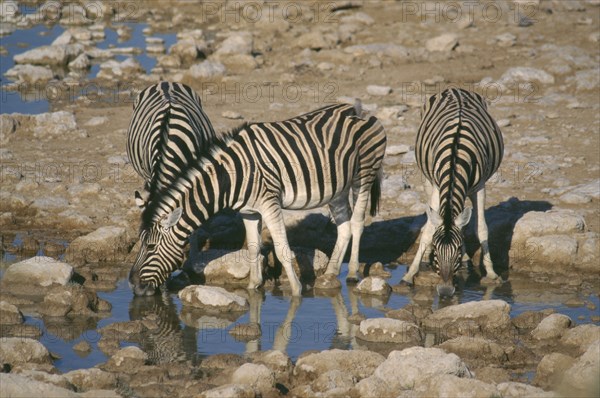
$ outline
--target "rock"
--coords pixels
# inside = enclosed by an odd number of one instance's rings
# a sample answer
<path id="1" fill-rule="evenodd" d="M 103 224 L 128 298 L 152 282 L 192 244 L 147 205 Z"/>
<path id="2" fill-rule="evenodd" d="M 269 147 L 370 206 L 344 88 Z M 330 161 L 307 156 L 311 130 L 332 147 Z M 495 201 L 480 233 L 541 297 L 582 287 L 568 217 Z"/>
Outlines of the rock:
<path id="1" fill-rule="evenodd" d="M 208 312 L 242 312 L 248 310 L 248 303 L 246 299 L 235 294 L 231 293 L 220 287 L 192 285 L 185 288 L 179 292 L 178 296 L 182 300 L 183 304 L 199 308 Z"/>
<path id="2" fill-rule="evenodd" d="M 416 324 L 400 320 L 388 318 L 370 318 L 361 322 L 356 337 L 366 341 L 386 343 L 399 343 L 407 345 L 416 345 L 420 344 L 422 339 L 421 332 Z"/>
<path id="3" fill-rule="evenodd" d="M 0 325 L 17 325 L 23 323 L 24 319 L 22 314 L 16 306 L 5 301 L 0 301 Z"/>
<path id="4" fill-rule="evenodd" d="M 33 201 L 32 206 L 33 207 L 40 210 L 53 210 L 65 208 L 69 205 L 69 201 L 63 197 L 51 196 L 46 197 L 42 197 L 38 198 Z M 49 182 L 54 182 L 53 180 Z"/>
<path id="5" fill-rule="evenodd" d="M 388 43 L 371 43 L 373 44 L 357 45 L 349 46 L 344 49 L 344 53 L 352 54 L 356 56 L 369 55 L 380 55 L 389 57 L 394 58 L 407 58 L 410 53 L 408 49 L 402 46 L 396 44 Z"/>
<path id="6" fill-rule="evenodd" d="M 292 374 L 293 364 L 289 356 L 286 354 L 278 350 L 269 350 L 267 351 L 259 351 L 247 354 L 247 356 L 251 359 L 253 363 L 264 365 L 272 371 L 275 376 L 277 382 L 288 384 L 289 378 Z"/>
<path id="7" fill-rule="evenodd" d="M 577 91 L 597 90 L 600 84 L 600 69 L 596 68 L 578 71 L 577 71 L 574 76 L 567 79 L 567 82 L 575 85 Z"/>
<path id="8" fill-rule="evenodd" d="M 516 36 L 509 32 L 507 32 L 502 34 L 495 37 L 496 43 L 501 47 L 511 47 L 515 45 L 516 41 Z"/>
<path id="9" fill-rule="evenodd" d="M 372 95 L 373 96 L 385 96 L 391 93 L 393 89 L 389 86 L 372 85 L 368 85 L 366 89 L 368 94 Z"/>
<path id="10" fill-rule="evenodd" d="M 412 313 L 406 309 L 402 308 L 400 309 L 387 311 L 385 314 L 386 317 L 403 321 L 415 324 L 418 324 L 418 320 L 416 316 Z"/>
<path id="11" fill-rule="evenodd" d="M 600 340 L 600 326 L 589 324 L 583 324 L 585 325 L 580 325 L 568 330 L 564 331 L 560 343 L 570 348 L 575 348 L 577 353 L 580 354 L 586 352 L 590 345 L 594 343 L 595 341 Z"/>
<path id="12" fill-rule="evenodd" d="M 501 84 L 513 89 L 516 83 L 526 83 L 537 82 L 543 84 L 554 84 L 555 80 L 553 76 L 543 70 L 529 67 L 514 67 L 508 69 L 501 77 L 498 82 Z"/>
<path id="13" fill-rule="evenodd" d="M 36 288 L 47 288 L 55 284 L 64 285 L 70 280 L 73 274 L 73 267 L 65 263 L 53 259 L 49 257 L 38 256 L 10 265 L 7 269 L 0 283 L 1 289 L 6 292 L 34 294 L 39 293 Z"/>
<path id="14" fill-rule="evenodd" d="M 386 147 L 386 156 L 395 156 L 403 154 L 409 152 L 412 148 L 408 145 L 402 144 L 400 145 L 391 145 Z"/>
<path id="15" fill-rule="evenodd" d="M 554 388 L 560 384 L 562 377 L 567 369 L 571 367 L 575 361 L 575 358 L 561 353 L 552 353 L 544 356 L 538 364 L 533 382 L 538 385 L 544 388 Z"/>
<path id="16" fill-rule="evenodd" d="M 144 69 L 138 61 L 130 57 L 121 62 L 114 60 L 109 60 L 99 65 L 100 69 L 97 75 L 97 79 L 105 79 L 109 80 L 120 79 L 125 79 L 145 73 Z"/>
<path id="17" fill-rule="evenodd" d="M 539 340 L 552 339 L 556 339 L 561 337 L 566 329 L 568 329 L 572 324 L 571 318 L 565 315 L 561 314 L 551 314 L 542 320 L 536 328 L 531 332 L 531 336 L 535 339 Z"/>
<path id="18" fill-rule="evenodd" d="M 384 296 L 388 296 L 391 292 L 391 288 L 384 278 L 379 277 L 375 277 L 369 276 L 361 281 L 357 286 L 356 289 L 359 293 L 375 295 Z"/>
<path id="19" fill-rule="evenodd" d="M 451 33 L 446 33 L 441 35 L 434 38 L 427 40 L 425 44 L 426 49 L 431 52 L 437 51 L 446 52 L 452 51 L 458 44 L 458 35 Z"/>
<path id="20" fill-rule="evenodd" d="M 88 55 L 84 53 L 83 53 L 79 55 L 74 59 L 74 60 L 68 63 L 68 67 L 71 69 L 80 70 L 88 69 L 91 65 Z"/>
<path id="21" fill-rule="evenodd" d="M 256 396 L 255 392 L 253 388 L 249 386 L 233 384 L 226 384 L 200 393 L 199 398 L 253 398 Z"/>
<path id="22" fill-rule="evenodd" d="M 596 200 L 600 199 L 600 179 L 598 179 L 593 181 L 575 186 L 568 189 L 567 193 L 563 194 L 559 199 L 567 203 L 587 203 Z"/>
<path id="23" fill-rule="evenodd" d="M 519 329 L 533 329 L 537 327 L 541 321 L 549 315 L 554 313 L 554 309 L 546 309 L 541 311 L 525 311 L 512 319 L 513 324 Z"/>
<path id="24" fill-rule="evenodd" d="M 487 366 L 475 369 L 474 373 L 476 378 L 487 383 L 497 383 L 506 382 L 510 381 L 510 375 L 508 371 L 503 368 L 494 366 Z"/>
<path id="25" fill-rule="evenodd" d="M 212 79 L 223 76 L 225 74 L 226 70 L 225 66 L 221 63 L 216 61 L 207 60 L 200 63 L 192 65 L 186 73 L 189 78 L 196 79 Z"/>
<path id="26" fill-rule="evenodd" d="M 355 385 L 355 379 L 350 375 L 339 370 L 331 370 L 320 375 L 311 385 L 311 391 L 318 392 L 327 393 L 327 396 L 336 396 L 349 395 L 349 390 Z"/>
<path id="27" fill-rule="evenodd" d="M 422 386 L 417 385 L 417 389 L 426 397 L 439 397 L 443 396 L 448 397 L 474 398 L 483 397 L 495 397 L 500 395 L 497 389 L 493 384 L 489 384 L 479 380 L 460 377 L 450 374 L 442 374 L 437 376 L 429 378 Z"/>
<path id="28" fill-rule="evenodd" d="M 2 337 L 0 340 L 0 364 L 12 364 L 10 365 L 26 363 L 51 364 L 51 359 L 50 354 L 44 345 L 38 341 L 30 338 L 12 337 Z"/>
<path id="29" fill-rule="evenodd" d="M 251 54 L 253 47 L 253 41 L 251 32 L 245 31 L 241 31 L 237 32 L 232 32 L 221 44 L 215 53 L 215 57 L 224 56 L 236 54 Z"/>
<path id="30" fill-rule="evenodd" d="M 294 46 L 304 49 L 318 50 L 329 49 L 334 48 L 339 41 L 339 36 L 334 32 L 314 31 L 310 31 L 299 36 L 294 42 Z"/>
<path id="31" fill-rule="evenodd" d="M 541 389 L 527 384 L 515 382 L 505 382 L 503 383 L 499 383 L 496 387 L 498 391 L 502 397 L 510 398 L 531 397 L 541 397 L 539 398 L 548 397 L 555 397 L 556 395 L 551 392 L 547 392 Z"/>
<path id="32" fill-rule="evenodd" d="M 123 227 L 109 226 L 102 227 L 86 235 L 79 237 L 72 241 L 65 253 L 65 257 L 71 262 L 78 265 L 82 265 L 86 263 L 109 262 L 115 262 L 122 261 L 127 256 L 130 246 L 130 241 L 127 230 Z"/>
<path id="33" fill-rule="evenodd" d="M 569 369 L 565 371 L 560 390 L 565 394 L 571 396 L 595 396 L 600 389 L 600 378 L 597 377 L 600 373 L 600 340 L 597 340 L 589 346 L 587 350 Z"/>
<path id="34" fill-rule="evenodd" d="M 34 397 L 57 398 L 75 398 L 80 396 L 74 392 L 61 387 L 28 378 L 21 375 L 10 373 L 0 373 L 0 396 L 5 397 Z"/>
<path id="35" fill-rule="evenodd" d="M 550 210 L 545 212 L 535 211 L 525 213 L 516 223 L 513 232 L 511 247 L 526 242 L 529 237 L 556 234 L 567 234 L 571 235 L 574 233 L 583 232 L 586 225 L 584 218 L 580 215 L 570 210 Z"/>
<path id="36" fill-rule="evenodd" d="M 114 372 L 134 373 L 137 372 L 139 367 L 145 364 L 148 359 L 148 355 L 136 346 L 129 346 L 119 350 L 113 354 L 104 366 L 107 371 Z"/>
<path id="37" fill-rule="evenodd" d="M 221 116 L 228 119 L 232 119 L 234 120 L 239 119 L 243 119 L 243 116 L 239 113 L 234 111 L 228 110 L 223 112 L 222 112 Z"/>
<path id="38" fill-rule="evenodd" d="M 37 47 L 20 54 L 15 55 L 14 58 L 15 63 L 20 64 L 42 65 L 55 66 L 63 66 L 67 64 L 69 58 L 69 54 L 67 51 L 67 46 L 55 45 L 50 45 L 48 46 L 43 46 Z"/>
<path id="39" fill-rule="evenodd" d="M 270 393 L 274 393 L 275 381 L 275 376 L 271 370 L 264 365 L 259 364 L 245 363 L 233 372 L 231 379 L 231 383 L 236 384 L 247 385 L 259 392 L 262 396 L 266 396 Z"/>
<path id="40" fill-rule="evenodd" d="M 194 38 L 186 38 L 179 41 L 170 47 L 169 52 L 170 55 L 176 57 L 179 63 L 185 66 L 190 65 L 197 60 L 202 51 L 206 50 L 206 44 L 202 41 L 197 42 Z"/>
<path id="41" fill-rule="evenodd" d="M 242 249 L 234 252 L 223 250 L 217 250 L 211 249 L 200 253 L 196 261 L 186 266 L 193 270 L 196 274 L 203 274 L 207 284 L 244 284 L 248 282 L 250 267 L 250 255 L 247 249 Z M 264 264 L 264 257 L 260 255 L 259 263 Z"/>
<path id="42" fill-rule="evenodd" d="M 83 340 L 73 345 L 73 350 L 80 353 L 87 353 L 91 352 L 92 348 L 90 344 L 87 341 Z"/>
<path id="43" fill-rule="evenodd" d="M 77 124 L 73 113 L 66 111 L 59 111 L 57 112 L 53 112 L 38 114 L 33 117 L 34 124 L 33 131 L 33 136 L 36 138 L 41 138 L 64 137 L 71 132 L 77 131 Z"/>
<path id="44" fill-rule="evenodd" d="M 69 390 L 74 390 L 74 386 L 62 375 L 48 373 L 44 371 L 38 370 L 33 370 L 17 369 L 18 374 L 32 380 L 49 384 Z"/>
<path id="45" fill-rule="evenodd" d="M 372 375 L 375 370 L 385 359 L 383 356 L 377 353 L 368 351 L 350 351 L 334 349 L 319 352 L 302 356 L 297 360 L 293 373 L 296 384 L 306 381 L 314 380 L 320 375 L 332 370 L 339 370 L 359 380 L 363 379 Z"/>
<path id="46" fill-rule="evenodd" d="M 512 263 L 513 268 L 523 267 L 527 261 L 530 263 L 538 263 L 544 265 L 540 271 L 555 272 L 569 272 L 572 270 L 556 267 L 549 268 L 545 265 L 552 261 L 555 265 L 570 265 L 576 263 L 576 256 L 578 247 L 578 243 L 576 239 L 570 236 L 564 235 L 547 235 L 539 237 L 534 236 L 527 239 L 525 246 L 527 249 L 528 258 L 519 258 L 520 261 L 516 261 Z"/>
<path id="47" fill-rule="evenodd" d="M 68 291 L 63 291 L 58 293 L 51 293 L 45 296 L 42 304 L 39 311 L 43 314 L 49 316 L 60 317 L 64 316 L 71 310 L 72 306 L 72 294 Z"/>
<path id="48" fill-rule="evenodd" d="M 117 387 L 117 377 L 113 374 L 97 368 L 91 368 L 89 369 L 79 369 L 68 372 L 64 374 L 64 377 L 80 391 L 86 391 L 100 389 L 113 389 Z"/>
<path id="49" fill-rule="evenodd" d="M 370 388 L 377 386 L 378 396 L 395 396 L 400 390 L 410 390 L 430 379 L 436 379 L 444 375 L 451 375 L 461 377 L 471 377 L 470 372 L 465 364 L 454 354 L 449 354 L 438 348 L 411 347 L 400 351 L 392 351 L 387 358 L 375 371 L 372 376 L 358 383 L 356 388 L 361 396 L 371 396 Z"/>
<path id="50" fill-rule="evenodd" d="M 425 318 L 422 322 L 422 327 L 427 331 L 433 331 L 437 334 L 439 333 L 441 339 L 447 339 L 463 335 L 467 335 L 475 337 L 480 336 L 492 335 L 496 337 L 501 333 L 507 332 L 512 329 L 512 325 L 509 314 L 510 312 L 510 305 L 502 300 L 488 300 L 486 301 L 472 302 L 446 307 L 436 311 Z"/>
<path id="51" fill-rule="evenodd" d="M 84 125 L 88 127 L 94 127 L 103 125 L 109 122 L 109 118 L 105 116 L 97 116 L 89 119 Z"/>
<path id="52" fill-rule="evenodd" d="M 487 339 L 476 337 L 460 336 L 446 341 L 438 346 L 448 352 L 454 353 L 467 362 L 470 366 L 479 365 L 487 365 L 492 363 L 501 364 L 507 360 L 507 356 L 503 348 L 498 344 L 493 341 Z"/>
<path id="53" fill-rule="evenodd" d="M 45 66 L 39 66 L 27 64 L 17 64 L 5 72 L 3 75 L 18 82 L 33 83 L 41 82 L 45 82 L 50 80 L 54 78 L 54 72 L 49 68 Z"/>

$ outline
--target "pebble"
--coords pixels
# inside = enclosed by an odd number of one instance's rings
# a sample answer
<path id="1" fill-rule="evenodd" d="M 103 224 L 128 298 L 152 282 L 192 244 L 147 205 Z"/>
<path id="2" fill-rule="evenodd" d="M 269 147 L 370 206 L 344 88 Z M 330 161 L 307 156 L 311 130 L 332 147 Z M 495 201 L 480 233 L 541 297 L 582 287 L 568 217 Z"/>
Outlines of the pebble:
<path id="1" fill-rule="evenodd" d="M 367 87 L 367 93 L 374 96 L 385 96 L 391 93 L 393 89 L 389 86 L 369 85 Z"/>
<path id="2" fill-rule="evenodd" d="M 239 113 L 234 111 L 228 110 L 223 112 L 222 112 L 221 116 L 225 118 L 230 119 L 236 120 L 239 119 L 243 119 L 243 116 Z"/>

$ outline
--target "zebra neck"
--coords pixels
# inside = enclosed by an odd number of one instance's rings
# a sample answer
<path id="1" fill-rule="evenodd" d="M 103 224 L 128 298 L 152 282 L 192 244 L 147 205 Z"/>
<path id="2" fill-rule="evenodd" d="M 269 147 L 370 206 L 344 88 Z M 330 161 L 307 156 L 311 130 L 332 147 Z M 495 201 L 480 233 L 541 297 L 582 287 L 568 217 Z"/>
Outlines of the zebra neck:
<path id="1" fill-rule="evenodd" d="M 439 213 L 443 221 L 444 229 L 448 230 L 454 225 L 454 221 L 459 214 L 464 210 L 465 202 L 465 198 L 460 195 L 451 195 L 448 193 L 444 194 L 440 193 L 440 209 Z"/>

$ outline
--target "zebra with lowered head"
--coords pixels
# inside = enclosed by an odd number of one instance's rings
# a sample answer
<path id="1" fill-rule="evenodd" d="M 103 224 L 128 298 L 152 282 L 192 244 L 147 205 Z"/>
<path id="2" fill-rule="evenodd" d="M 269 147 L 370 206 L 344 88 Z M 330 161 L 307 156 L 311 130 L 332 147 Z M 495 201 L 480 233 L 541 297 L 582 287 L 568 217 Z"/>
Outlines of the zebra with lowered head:
<path id="1" fill-rule="evenodd" d="M 135 192 L 136 203 L 142 210 L 157 191 L 166 187 L 182 169 L 191 163 L 207 148 L 216 135 L 211 123 L 202 108 L 200 99 L 193 89 L 184 84 L 171 82 L 161 82 L 148 87 L 139 93 L 133 105 L 133 115 L 127 133 L 127 154 L 134 169 L 145 181 L 143 193 Z"/>
<path id="2" fill-rule="evenodd" d="M 293 255 L 290 251 L 281 209 L 305 209 L 328 205 L 338 230 L 337 241 L 326 272 L 337 276 L 350 239 L 353 241 L 349 266 L 349 278 L 355 278 L 357 274 L 359 245 L 369 198 L 371 202 L 370 211 L 376 213 L 380 193 L 381 165 L 385 150 L 386 138 L 382 125 L 375 117 L 363 118 L 358 107 L 338 103 L 294 118 L 279 122 L 246 124 L 213 142 L 211 149 L 178 175 L 143 212 L 141 230 L 141 249 L 129 275 L 129 280 L 136 295 L 151 295 L 183 261 L 185 241 L 190 234 L 218 211 L 227 208 L 241 212 L 244 222 L 251 265 L 249 289 L 257 288 L 262 282 L 262 275 L 258 261 L 261 239 L 261 224 L 263 220 L 271 234 L 276 255 L 283 265 L 295 297 L 301 294 L 301 284 L 292 267 Z M 350 208 L 349 197 L 350 188 L 353 192 L 354 208 Z"/>
<path id="3" fill-rule="evenodd" d="M 427 221 L 422 234 L 417 253 L 402 282 L 411 284 L 425 253 L 433 246 L 434 266 L 442 279 L 442 283 L 436 287 L 440 296 L 451 296 L 454 292 L 453 277 L 455 272 L 468 257 L 465 253 L 462 228 L 468 224 L 472 211 L 472 207 L 465 207 L 466 198 L 469 197 L 476 213 L 477 225 L 477 233 L 481 246 L 483 261 L 488 278 L 497 279 L 490 256 L 488 241 L 488 230 L 484 215 L 485 195 L 485 183 L 499 167 L 503 156 L 503 141 L 500 129 L 489 113 L 484 98 L 475 93 L 460 89 L 452 88 L 432 96 L 424 103 L 421 122 L 417 135 L 415 154 L 416 162 L 426 179 L 426 189 L 429 196 L 429 205 L 427 209 Z"/>

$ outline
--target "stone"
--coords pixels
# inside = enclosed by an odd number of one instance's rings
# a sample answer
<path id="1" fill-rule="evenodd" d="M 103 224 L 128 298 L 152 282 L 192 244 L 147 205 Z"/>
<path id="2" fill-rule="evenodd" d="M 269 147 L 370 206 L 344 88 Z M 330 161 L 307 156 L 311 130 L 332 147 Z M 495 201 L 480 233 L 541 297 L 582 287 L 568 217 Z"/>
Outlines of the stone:
<path id="1" fill-rule="evenodd" d="M 86 235 L 74 239 L 70 244 L 65 253 L 65 258 L 69 261 L 77 265 L 82 265 L 87 263 L 108 262 L 117 262 L 125 259 L 130 249 L 130 239 L 126 228 L 114 226 L 106 226 L 98 229 Z"/>
<path id="2" fill-rule="evenodd" d="M 586 352 L 590 345 L 594 343 L 595 341 L 600 340 L 600 326 L 589 324 L 583 324 L 567 330 L 563 334 L 560 341 L 562 345 L 564 345 L 569 348 L 575 348 L 577 353 L 580 354 Z"/>
<path id="3" fill-rule="evenodd" d="M 446 52 L 452 51 L 458 44 L 458 36 L 453 33 L 446 33 L 441 35 L 427 40 L 425 44 L 426 49 L 431 52 L 437 51 Z"/>
<path id="4" fill-rule="evenodd" d="M 496 388 L 502 397 L 510 398 L 531 397 L 541 397 L 539 398 L 548 397 L 557 397 L 553 392 L 547 392 L 540 388 L 535 387 L 524 383 L 512 382 L 505 382 L 497 384 Z"/>
<path id="5" fill-rule="evenodd" d="M 45 383 L 54 385 L 69 390 L 74 390 L 74 386 L 62 375 L 48 373 L 48 372 L 40 370 L 24 369 L 18 369 L 17 371 L 19 375 L 26 377 L 29 379 Z"/>
<path id="6" fill-rule="evenodd" d="M 73 391 L 47 383 L 46 383 L 28 378 L 21 375 L 10 373 L 0 373 L 0 396 L 5 397 L 34 397 L 57 398 L 75 398 L 80 396 Z"/>
<path id="7" fill-rule="evenodd" d="M 366 90 L 369 95 L 376 96 L 385 96 L 391 93 L 393 89 L 389 86 L 372 85 L 368 85 L 366 89 Z"/>
<path id="8" fill-rule="evenodd" d="M 13 365 L 26 363 L 49 364 L 52 362 L 50 354 L 44 345 L 38 341 L 30 338 L 12 337 L 2 337 L 0 340 L 0 363 Z"/>
<path id="9" fill-rule="evenodd" d="M 179 41 L 170 47 L 169 52 L 170 55 L 176 57 L 181 65 L 189 65 L 197 60 L 201 52 L 205 50 L 205 45 L 202 41 L 198 42 L 195 38 L 186 38 Z"/>
<path id="10" fill-rule="evenodd" d="M 600 389 L 600 379 L 598 376 L 600 373 L 600 339 L 591 344 L 584 354 L 574 362 L 572 366 L 565 371 L 559 391 L 570 396 L 595 396 Z"/>
<path id="11" fill-rule="evenodd" d="M 250 270 L 250 254 L 247 249 L 242 249 L 234 252 L 223 250 L 210 249 L 199 253 L 198 258 L 192 263 L 186 265 L 186 269 L 189 267 L 193 272 L 204 275 L 205 279 L 208 284 L 244 284 L 248 282 Z M 265 260 L 263 256 L 259 254 L 259 264 L 263 264 Z"/>
<path id="12" fill-rule="evenodd" d="M 575 358 L 564 354 L 555 352 L 545 355 L 538 364 L 533 382 L 537 385 L 543 388 L 554 388 L 559 385 L 563 375 L 564 375 L 565 371 L 571 367 L 575 361 Z"/>
<path id="13" fill-rule="evenodd" d="M 69 282 L 73 274 L 73 267 L 70 265 L 53 259 L 53 258 L 41 256 L 38 256 L 16 263 L 10 265 L 6 271 L 0 283 L 1 289 L 6 292 L 33 294 L 39 293 L 37 288 L 47 288 L 55 284 L 64 285 Z"/>
<path id="14" fill-rule="evenodd" d="M 103 125 L 109 122 L 109 118 L 105 116 L 97 116 L 89 119 L 84 125 L 88 127 L 94 127 Z"/>
<path id="15" fill-rule="evenodd" d="M 489 384 L 479 380 L 468 378 L 459 377 L 451 374 L 442 374 L 430 378 L 421 385 L 417 385 L 416 387 L 424 397 L 459 397 L 466 398 L 491 397 L 500 396 L 499 392 L 493 384 Z"/>
<path id="16" fill-rule="evenodd" d="M 50 45 L 48 46 L 40 46 L 16 55 L 13 58 L 16 64 L 22 64 L 41 65 L 48 66 L 63 66 L 67 64 L 69 58 L 69 54 L 67 51 L 67 46 L 57 45 Z"/>
<path id="17" fill-rule="evenodd" d="M 202 309 L 208 312 L 242 312 L 248 310 L 248 303 L 246 299 L 233 293 L 231 293 L 221 287 L 207 286 L 192 285 L 185 288 L 179 292 L 178 296 L 182 300 L 183 304 Z"/>
<path id="18" fill-rule="evenodd" d="M 247 31 L 240 31 L 236 32 L 232 32 L 220 45 L 215 53 L 216 57 L 237 54 L 251 54 L 253 47 L 253 41 L 252 34 Z"/>
<path id="19" fill-rule="evenodd" d="M 235 120 L 239 119 L 243 119 L 243 116 L 239 113 L 234 111 L 228 110 L 223 112 L 222 112 L 221 116 L 225 118 Z"/>
<path id="20" fill-rule="evenodd" d="M 356 337 L 366 341 L 384 343 L 391 343 L 413 345 L 417 345 L 421 343 L 422 339 L 421 331 L 416 324 L 396 319 L 388 318 L 370 318 L 362 321 L 356 334 Z"/>
<path id="21" fill-rule="evenodd" d="M 352 376 L 339 370 L 332 370 L 320 375 L 311 385 L 311 391 L 327 393 L 327 396 L 338 396 L 344 394 L 348 394 L 349 390 L 354 386 L 355 380 Z M 334 390 L 338 393 L 333 393 Z"/>
<path id="22" fill-rule="evenodd" d="M 100 70 L 97 75 L 97 79 L 105 79 L 109 80 L 120 79 L 125 79 L 145 73 L 144 69 L 136 59 L 130 57 L 120 62 L 115 60 L 109 60 L 100 64 Z"/>
<path id="23" fill-rule="evenodd" d="M 248 385 L 264 396 L 274 392 L 275 382 L 275 375 L 269 368 L 264 365 L 260 364 L 247 363 L 242 365 L 237 369 L 234 372 L 231 377 L 231 382 L 234 384 Z"/>
<path id="24" fill-rule="evenodd" d="M 68 63 L 68 67 L 71 69 L 80 70 L 88 69 L 91 65 L 91 63 L 88 55 L 84 53 L 78 55 L 74 60 Z"/>
<path id="25" fill-rule="evenodd" d="M 471 377 L 470 371 L 457 355 L 447 353 L 441 349 L 435 348 L 412 347 L 399 351 L 392 351 L 387 358 L 375 371 L 372 376 L 358 383 L 356 387 L 361 392 L 369 392 L 364 388 L 376 385 L 380 396 L 396 396 L 397 392 L 403 390 L 410 390 L 430 379 L 437 379 L 444 375 L 451 375 L 461 377 Z"/>
<path id="26" fill-rule="evenodd" d="M 587 183 L 582 184 L 569 188 L 566 193 L 559 197 L 560 200 L 567 203 L 587 203 L 596 200 L 600 199 L 600 179 L 596 179 Z"/>
<path id="27" fill-rule="evenodd" d="M 535 339 L 539 340 L 554 339 L 558 339 L 564 334 L 565 330 L 569 328 L 573 323 L 570 317 L 562 314 L 551 314 L 542 320 L 536 328 L 531 332 L 531 336 Z"/>
<path id="28" fill-rule="evenodd" d="M 404 154 L 410 151 L 412 148 L 408 145 L 400 144 L 402 145 L 391 145 L 386 147 L 386 156 L 395 156 Z"/>
<path id="29" fill-rule="evenodd" d="M 363 379 L 372 375 L 375 370 L 386 359 L 378 353 L 367 351 L 351 351 L 332 349 L 310 354 L 300 357 L 297 361 L 293 372 L 296 383 L 314 380 L 322 374 L 332 370 L 339 370 L 359 380 Z"/>
<path id="30" fill-rule="evenodd" d="M 511 33 L 507 32 L 502 34 L 495 37 L 496 43 L 501 47 L 511 47 L 515 45 L 517 37 Z"/>
<path id="31" fill-rule="evenodd" d="M 537 211 L 526 212 L 516 223 L 514 228 L 511 247 L 521 243 L 525 243 L 529 237 L 558 234 L 570 234 L 584 232 L 586 224 L 584 219 L 581 215 L 569 210 L 550 210 L 545 212 Z"/>
<path id="32" fill-rule="evenodd" d="M 567 82 L 575 85 L 577 91 L 586 91 L 597 90 L 600 84 L 600 69 L 596 68 L 591 69 L 576 71 L 575 76 L 574 76 L 567 79 Z"/>
<path id="33" fill-rule="evenodd" d="M 129 346 L 119 350 L 111 356 L 104 366 L 107 371 L 113 372 L 117 371 L 127 373 L 133 373 L 137 372 L 139 367 L 145 364 L 148 359 L 148 355 L 139 348 L 134 346 Z"/>
<path id="34" fill-rule="evenodd" d="M 487 365 L 492 363 L 501 364 L 507 360 L 507 356 L 504 349 L 498 344 L 491 340 L 477 337 L 461 336 L 446 341 L 439 345 L 439 348 L 443 349 L 448 352 L 454 353 L 467 362 L 471 367 L 475 364 Z"/>
<path id="35" fill-rule="evenodd" d="M 388 296 L 391 292 L 391 288 L 384 278 L 374 276 L 370 276 L 363 279 L 356 287 L 357 292 L 364 294 L 368 294 L 382 296 Z"/>
<path id="36" fill-rule="evenodd" d="M 66 111 L 58 111 L 54 112 L 44 113 L 33 116 L 34 125 L 33 130 L 33 136 L 36 138 L 41 138 L 64 137 L 71 132 L 77 131 L 77 125 L 75 117 L 73 113 Z"/>
<path id="37" fill-rule="evenodd" d="M 49 68 L 45 66 L 41 66 L 26 64 L 18 64 L 7 70 L 4 74 L 6 77 L 17 81 L 18 82 L 32 83 L 45 82 L 54 79 L 54 72 Z"/>
<path id="38" fill-rule="evenodd" d="M 510 318 L 510 305 L 502 300 L 488 300 L 486 301 L 470 302 L 446 307 L 436 311 L 425 318 L 422 322 L 422 326 L 425 331 L 430 331 L 438 332 L 443 334 L 442 338 L 452 338 L 467 334 L 473 337 L 491 335 L 496 336 L 500 333 L 512 330 L 512 324 Z"/>
<path id="39" fill-rule="evenodd" d="M 550 262 L 556 265 L 570 265 L 576 263 L 576 256 L 578 247 L 578 243 L 576 239 L 567 235 L 547 235 L 545 236 L 534 236 L 527 239 L 525 245 L 527 249 L 528 257 L 529 262 L 547 264 Z M 571 272 L 570 268 L 565 269 L 557 267 L 543 267 L 543 271 L 558 272 Z M 524 265 L 526 259 L 520 259 L 521 261 L 513 262 L 513 268 Z"/>
<path id="40" fill-rule="evenodd" d="M 79 369 L 68 372 L 64 374 L 64 377 L 80 391 L 85 391 L 103 389 L 113 389 L 117 387 L 117 377 L 113 374 L 102 370 L 98 368 L 91 368 L 87 369 Z"/>
<path id="41" fill-rule="evenodd" d="M 19 310 L 16 306 L 8 302 L 4 301 L 0 301 L 0 324 L 5 325 L 15 325 L 22 324 L 24 320 L 23 314 Z"/>
<path id="42" fill-rule="evenodd" d="M 227 384 L 208 390 L 204 391 L 197 396 L 200 398 L 255 398 L 256 395 L 254 389 L 250 386 L 234 384 Z"/>
<path id="43" fill-rule="evenodd" d="M 220 62 L 208 60 L 203 61 L 203 62 L 192 65 L 186 73 L 186 77 L 187 76 L 192 79 L 213 79 L 225 75 L 226 71 L 226 67 Z"/>
<path id="44" fill-rule="evenodd" d="M 43 302 L 40 307 L 40 312 L 44 315 L 57 317 L 61 317 L 66 315 L 70 311 L 72 307 L 72 294 L 68 291 L 64 291 L 57 293 L 51 293 L 45 296 Z"/>
<path id="45" fill-rule="evenodd" d="M 553 76 L 543 70 L 529 67 L 511 67 L 501 77 L 498 82 L 509 87 L 514 89 L 514 83 L 526 83 L 537 82 L 543 84 L 554 84 L 555 80 Z"/>
<path id="46" fill-rule="evenodd" d="M 299 36 L 294 42 L 294 46 L 304 49 L 319 50 L 330 49 L 335 47 L 339 40 L 339 36 L 333 32 L 328 32 L 318 31 L 310 31 Z"/>

